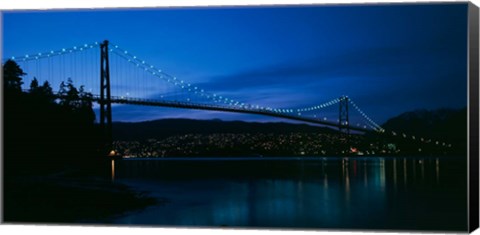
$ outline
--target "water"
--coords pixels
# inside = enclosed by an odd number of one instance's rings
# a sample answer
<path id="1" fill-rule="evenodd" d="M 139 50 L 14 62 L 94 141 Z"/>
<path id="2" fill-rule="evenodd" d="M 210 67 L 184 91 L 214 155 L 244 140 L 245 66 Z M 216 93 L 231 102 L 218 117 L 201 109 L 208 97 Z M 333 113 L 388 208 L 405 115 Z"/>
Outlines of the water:
<path id="1" fill-rule="evenodd" d="M 167 201 L 161 204 L 114 218 L 108 222 L 116 224 L 141 225 L 212 227 L 223 226 L 233 227 L 322 229 L 323 228 L 392 230 L 430 230 L 441 231 L 445 230 L 464 231 L 467 227 L 467 206 L 466 163 L 456 158 L 378 158 L 344 158 L 331 157 L 327 158 L 227 158 L 221 161 L 215 158 L 201 159 L 184 158 L 178 159 L 121 160 L 113 163 L 112 180 L 129 185 L 139 190 L 149 191 L 151 196 Z"/>

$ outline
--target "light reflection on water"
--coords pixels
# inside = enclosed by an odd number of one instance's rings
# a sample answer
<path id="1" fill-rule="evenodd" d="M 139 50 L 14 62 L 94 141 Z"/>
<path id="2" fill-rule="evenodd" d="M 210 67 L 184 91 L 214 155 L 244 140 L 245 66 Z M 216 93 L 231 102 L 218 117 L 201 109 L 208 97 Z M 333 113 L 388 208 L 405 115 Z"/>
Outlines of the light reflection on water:
<path id="1" fill-rule="evenodd" d="M 109 222 L 123 224 L 189 226 L 281 227 L 320 228 L 408 229 L 461 230 L 466 226 L 466 186 L 457 183 L 463 176 L 461 169 L 463 165 L 456 160 L 435 158 L 325 158 L 314 160 L 300 160 L 292 158 L 287 160 L 272 160 L 250 161 L 243 159 L 225 161 L 201 160 L 185 160 L 181 161 L 165 160 L 123 160 L 116 163 L 112 162 L 112 179 L 152 193 L 151 196 L 168 199 L 168 204 L 155 206 L 118 218 Z M 441 161 L 447 161 L 451 167 L 443 170 L 440 178 Z"/>
<path id="2" fill-rule="evenodd" d="M 115 178 L 115 161 L 113 158 L 111 161 L 111 181 L 114 182 Z"/>

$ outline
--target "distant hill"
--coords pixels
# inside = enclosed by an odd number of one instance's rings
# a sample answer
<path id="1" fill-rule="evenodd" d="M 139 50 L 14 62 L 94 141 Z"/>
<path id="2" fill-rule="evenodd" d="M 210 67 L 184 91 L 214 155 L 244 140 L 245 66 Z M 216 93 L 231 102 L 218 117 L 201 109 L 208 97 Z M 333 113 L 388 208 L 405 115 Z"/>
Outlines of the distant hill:
<path id="1" fill-rule="evenodd" d="M 406 112 L 390 119 L 381 126 L 389 131 L 395 131 L 398 133 L 405 133 L 411 135 L 421 136 L 427 138 L 437 139 L 446 141 L 457 144 L 457 146 L 466 143 L 467 135 L 467 111 L 466 107 L 461 109 L 448 109 L 426 110 L 425 109 Z"/>
<path id="2" fill-rule="evenodd" d="M 219 133 L 277 133 L 300 132 L 310 132 L 333 133 L 337 132 L 331 128 L 315 126 L 304 124 L 298 124 L 279 122 L 270 122 L 266 123 L 254 122 L 232 121 L 223 121 L 218 119 L 208 120 L 178 119 L 162 119 L 158 120 L 133 123 L 121 122 L 117 122 L 113 123 L 113 136 L 115 140 L 143 140 L 151 138 L 159 139 L 174 135 L 192 133 L 200 134 Z"/>

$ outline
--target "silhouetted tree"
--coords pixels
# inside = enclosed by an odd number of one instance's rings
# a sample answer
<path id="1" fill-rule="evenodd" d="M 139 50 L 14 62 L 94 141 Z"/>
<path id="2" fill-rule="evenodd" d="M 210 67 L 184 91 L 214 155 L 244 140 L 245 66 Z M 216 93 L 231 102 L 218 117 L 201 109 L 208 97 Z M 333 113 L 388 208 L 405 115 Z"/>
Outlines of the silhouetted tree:
<path id="1" fill-rule="evenodd" d="M 15 61 L 9 59 L 5 62 L 3 66 L 4 88 L 7 92 L 21 92 L 21 85 L 23 84 L 21 76 L 27 75 L 24 72 Z"/>
<path id="2" fill-rule="evenodd" d="M 30 85 L 30 93 L 32 93 L 32 91 L 38 90 L 39 86 L 38 81 L 35 76 Z"/>
<path id="3" fill-rule="evenodd" d="M 59 96 L 60 94 L 60 105 L 65 108 L 73 111 L 77 110 L 81 110 L 85 108 L 92 108 L 92 95 L 85 92 L 83 86 L 81 86 L 79 91 L 74 85 L 73 82 L 70 78 L 67 81 L 67 83 L 63 82 L 60 85 Z"/>
<path id="4" fill-rule="evenodd" d="M 38 80 L 35 78 L 31 81 L 29 93 L 32 99 L 31 103 L 32 102 L 34 103 L 49 104 L 53 104 L 55 101 L 55 97 L 54 97 L 52 89 L 49 84 L 48 81 L 45 81 L 42 86 L 39 86 Z"/>
<path id="5" fill-rule="evenodd" d="M 45 81 L 41 87 L 40 85 L 41 94 L 46 98 L 49 103 L 53 103 L 55 99 L 54 96 L 53 91 L 51 87 L 49 82 L 47 81 Z"/>
<path id="6" fill-rule="evenodd" d="M 21 88 L 22 82 L 21 76 L 25 74 L 13 60 L 4 65 L 5 88 L 16 92 L 5 92 L 4 114 L 5 160 L 5 172 L 12 176 L 26 174 L 32 175 L 61 170 L 66 166 L 82 167 L 89 171 L 98 164 L 96 162 L 99 158 L 98 151 L 102 145 L 97 129 L 94 123 L 95 117 L 92 107 L 92 95 L 84 91 L 83 87 L 76 89 L 71 78 L 60 84 L 59 98 L 55 95 L 49 82 L 45 81 L 41 86 L 38 78 L 33 79 L 28 92 L 22 92 Z"/>
<path id="7" fill-rule="evenodd" d="M 84 86 L 82 85 L 79 90 L 80 105 L 79 110 L 84 116 L 85 120 L 91 123 L 94 123 L 95 119 L 95 114 L 93 111 L 93 96 L 91 93 L 87 92 L 84 91 Z"/>

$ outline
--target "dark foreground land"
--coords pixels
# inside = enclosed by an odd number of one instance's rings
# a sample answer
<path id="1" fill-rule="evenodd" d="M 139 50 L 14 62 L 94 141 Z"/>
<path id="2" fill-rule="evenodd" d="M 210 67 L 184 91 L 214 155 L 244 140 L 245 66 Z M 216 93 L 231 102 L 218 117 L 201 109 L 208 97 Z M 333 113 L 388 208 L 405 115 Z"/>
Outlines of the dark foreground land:
<path id="1" fill-rule="evenodd" d="M 9 60 L 3 64 L 3 90 L 4 110 L 3 125 L 4 129 L 3 174 L 3 214 L 4 222 L 13 223 L 68 223 L 114 215 L 127 211 L 139 209 L 155 203 L 153 199 L 119 184 L 111 183 L 108 174 L 109 164 L 102 157 L 105 153 L 105 143 L 102 130 L 96 127 L 91 94 L 84 91 L 81 85 L 78 89 L 71 80 L 61 83 L 59 91 L 63 98 L 56 98 L 48 81 L 41 84 L 34 78 L 28 91 L 22 91 L 22 77 L 26 73 L 13 61 Z"/>
<path id="2" fill-rule="evenodd" d="M 64 172 L 58 174 L 40 177 L 24 177 L 4 182 L 4 221 L 8 223 L 67 223 L 88 221 L 92 221 L 121 214 L 125 212 L 139 210 L 159 202 L 158 200 L 147 196 L 146 192 L 137 192 L 124 185 L 112 182 L 105 178 L 81 175 L 74 172 Z"/>

